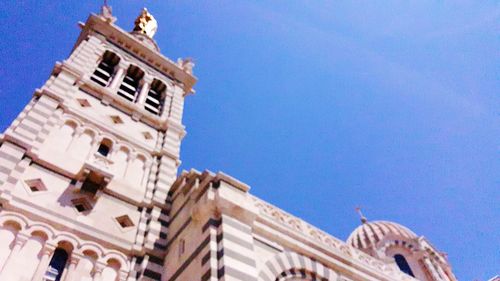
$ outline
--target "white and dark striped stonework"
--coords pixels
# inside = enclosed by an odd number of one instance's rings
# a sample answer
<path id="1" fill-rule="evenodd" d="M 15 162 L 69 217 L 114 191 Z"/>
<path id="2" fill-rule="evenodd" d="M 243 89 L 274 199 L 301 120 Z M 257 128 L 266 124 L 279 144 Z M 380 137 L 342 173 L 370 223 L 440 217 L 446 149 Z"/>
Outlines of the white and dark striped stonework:
<path id="1" fill-rule="evenodd" d="M 182 121 L 184 99 L 190 94 L 196 81 L 190 60 L 171 61 L 140 36 L 117 27 L 107 11 L 106 15 L 91 15 L 86 22 L 69 57 L 57 63 L 45 84 L 34 92 L 33 96 L 24 109 L 0 137 L 0 281 L 44 280 L 57 273 L 62 281 L 121 281 L 150 280 L 175 281 L 343 281 L 399 280 L 456 281 L 445 256 L 423 237 L 400 225 L 389 222 L 372 222 L 364 224 L 354 231 L 346 243 L 250 194 L 247 185 L 221 172 L 178 171 L 181 141 L 186 133 Z M 61 268 L 54 271 L 54 260 L 62 255 L 68 256 Z M 402 256 L 412 273 L 396 262 L 395 256 Z M 150 94 L 152 87 L 160 84 L 163 92 Z M 118 92 L 124 89 L 134 98 L 125 98 Z M 104 78 L 95 79 L 96 73 L 105 73 Z M 148 110 L 152 103 L 156 110 Z"/>

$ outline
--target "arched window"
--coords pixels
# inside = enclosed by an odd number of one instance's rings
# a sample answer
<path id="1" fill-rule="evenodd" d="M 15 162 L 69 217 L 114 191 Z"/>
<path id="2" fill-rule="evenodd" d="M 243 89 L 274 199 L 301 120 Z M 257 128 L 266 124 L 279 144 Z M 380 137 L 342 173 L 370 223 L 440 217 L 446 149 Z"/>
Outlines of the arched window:
<path id="1" fill-rule="evenodd" d="M 135 102 L 139 88 L 140 82 L 144 75 L 144 73 L 138 66 L 131 65 L 128 69 L 126 74 L 118 91 L 118 95 L 130 101 Z"/>
<path id="2" fill-rule="evenodd" d="M 75 139 L 70 146 L 70 152 L 73 156 L 75 158 L 79 160 L 85 160 L 92 148 L 92 143 L 95 137 L 96 137 L 94 132 L 88 129 L 87 129 L 80 135 Z"/>
<path id="3" fill-rule="evenodd" d="M 117 150 L 117 152 L 113 154 L 113 168 L 115 173 L 115 177 L 119 178 L 123 178 L 126 169 L 129 156 L 130 152 L 128 148 L 124 147 L 121 147 L 121 148 Z"/>
<path id="4" fill-rule="evenodd" d="M 394 257 L 396 263 L 401 271 L 413 277 L 415 277 L 406 259 L 403 255 L 399 254 L 395 254 Z"/>
<path id="5" fill-rule="evenodd" d="M 91 80 L 95 82 L 104 87 L 108 85 L 114 72 L 116 65 L 119 63 L 120 59 L 117 55 L 109 51 L 106 51 L 103 56 L 101 61 L 92 75 Z"/>
<path id="6" fill-rule="evenodd" d="M 120 264 L 117 260 L 113 259 L 112 259 L 107 262 L 107 266 L 103 269 L 101 278 L 103 278 L 100 280 L 107 281 L 114 281 L 117 279 L 119 270 L 120 270 L 121 265 Z"/>
<path id="7" fill-rule="evenodd" d="M 112 141 L 106 138 L 102 140 L 98 148 L 98 153 L 105 157 L 107 157 L 112 147 Z"/>
<path id="8" fill-rule="evenodd" d="M 75 131 L 77 126 L 74 122 L 70 121 L 67 121 L 61 126 L 59 130 L 54 130 L 51 134 L 51 140 L 53 140 L 49 142 L 49 145 L 55 149 L 61 151 L 66 151 L 66 150 L 70 144 L 74 136 L 73 135 Z"/>
<path id="9" fill-rule="evenodd" d="M 152 83 L 145 101 L 145 105 L 144 106 L 146 110 L 154 114 L 155 114 L 159 115 L 163 106 L 165 97 L 165 92 L 166 88 L 165 84 L 160 81 L 155 79 Z"/>
<path id="10" fill-rule="evenodd" d="M 58 281 L 60 280 L 67 262 L 68 258 L 68 254 L 65 249 L 60 248 L 56 248 L 56 250 L 55 250 L 44 277 L 45 278 L 44 280 Z"/>

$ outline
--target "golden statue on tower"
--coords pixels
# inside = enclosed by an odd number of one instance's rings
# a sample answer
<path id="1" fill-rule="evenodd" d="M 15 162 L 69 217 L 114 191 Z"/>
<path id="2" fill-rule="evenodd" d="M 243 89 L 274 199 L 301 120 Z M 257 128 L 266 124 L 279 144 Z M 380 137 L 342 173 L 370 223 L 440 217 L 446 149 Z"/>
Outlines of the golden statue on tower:
<path id="1" fill-rule="evenodd" d="M 135 21 L 135 26 L 133 30 L 134 32 L 138 32 L 147 36 L 152 39 L 156 32 L 158 27 L 156 19 L 150 14 L 146 8 L 144 8 L 141 13 Z"/>

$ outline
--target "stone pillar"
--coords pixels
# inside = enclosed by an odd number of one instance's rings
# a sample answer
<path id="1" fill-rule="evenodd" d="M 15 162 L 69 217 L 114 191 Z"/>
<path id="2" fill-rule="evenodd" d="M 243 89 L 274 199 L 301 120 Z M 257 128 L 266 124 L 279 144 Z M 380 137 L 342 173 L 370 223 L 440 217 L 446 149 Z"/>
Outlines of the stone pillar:
<path id="1" fill-rule="evenodd" d="M 108 87 L 113 91 L 117 90 L 123 79 L 128 68 L 128 65 L 120 62 L 118 66 L 117 65 L 118 69 L 114 75 Z"/>
<path id="2" fill-rule="evenodd" d="M 91 147 L 88 154 L 87 155 L 85 159 L 91 159 L 95 152 L 96 153 L 98 149 L 98 148 L 102 141 L 102 136 L 97 135 L 92 139 L 91 146 Z M 111 154 L 111 151 L 110 152 Z"/>
<path id="3" fill-rule="evenodd" d="M 87 280 L 92 280 L 92 271 L 94 267 L 95 262 L 96 262 L 94 258 L 90 256 L 80 256 L 80 257 L 76 266 L 75 272 L 73 276 L 73 280 L 66 280 L 68 281 L 72 281 L 76 280 L 78 281 L 82 280 L 89 281 Z"/>
<path id="4" fill-rule="evenodd" d="M 101 281 L 116 281 L 116 280 L 118 276 L 118 271 L 114 268 L 112 266 L 108 265 L 103 270 L 101 276 Z"/>
<path id="5" fill-rule="evenodd" d="M 23 234 L 19 233 L 16 237 L 16 240 L 14 241 L 14 245 L 0 273 L 0 280 L 8 280 L 9 276 L 9 272 L 13 270 L 12 267 L 16 265 L 16 261 L 22 248 L 28 239 L 28 238 L 30 238 Z"/>
<path id="6" fill-rule="evenodd" d="M 219 249 L 223 248 L 223 255 L 219 260 L 219 269 L 222 265 L 225 270 L 224 281 L 235 280 L 257 281 L 258 274 L 255 261 L 252 257 L 254 256 L 254 247 L 251 226 L 241 222 L 238 220 L 223 214 L 221 217 L 221 226 L 222 238 L 218 246 Z"/>
<path id="7" fill-rule="evenodd" d="M 16 233 L 17 231 L 12 227 L 3 227 L 1 228 L 0 229 L 0 272 L 9 255 L 11 251 L 10 247 L 12 243 L 16 238 Z"/>
<path id="8" fill-rule="evenodd" d="M 171 86 L 167 86 L 166 90 L 165 91 L 161 113 L 160 115 L 165 119 L 169 117 L 168 116 L 170 112 L 171 105 L 173 100 L 173 95 L 172 91 Z"/>
<path id="9" fill-rule="evenodd" d="M 101 281 L 102 273 L 106 265 L 103 264 L 97 261 L 94 267 L 94 272 L 93 281 Z"/>
<path id="10" fill-rule="evenodd" d="M 31 236 L 28 240 L 23 246 L 20 252 L 19 251 L 19 256 L 16 262 L 17 272 L 15 274 L 21 276 L 21 280 L 30 280 L 33 278 L 40 261 L 39 257 L 41 253 L 45 243 L 45 239 L 41 237 L 37 236 Z"/>
<path id="11" fill-rule="evenodd" d="M 170 109 L 170 118 L 180 124 L 182 123 L 182 118 L 184 107 L 184 95 L 185 93 L 181 85 L 176 84 L 172 91 L 173 96 Z"/>
<path id="12" fill-rule="evenodd" d="M 127 280 L 127 276 L 128 276 L 127 272 L 121 271 L 121 270 L 117 273 L 119 274 L 118 278 L 119 276 L 118 280 L 121 281 L 125 281 Z"/>
<path id="13" fill-rule="evenodd" d="M 125 168 L 125 172 L 123 178 L 125 179 L 129 177 L 130 175 L 131 170 L 133 167 L 133 163 L 137 157 L 137 155 L 135 152 L 131 151 L 130 151 L 128 156 L 126 166 Z"/>
<path id="14" fill-rule="evenodd" d="M 202 223 L 202 232 L 209 234 L 211 246 L 209 246 L 208 252 L 201 254 L 205 257 L 202 262 L 202 274 L 206 274 L 207 280 L 236 281 L 242 280 L 249 281 L 258 281 L 258 275 L 257 265 L 254 258 L 255 254 L 252 226 L 259 211 L 248 194 L 249 187 L 226 175 L 218 173 L 212 181 L 211 185 L 198 201 L 196 206 L 190 210 L 193 221 Z M 219 268 L 224 268 L 224 275 L 222 279 L 217 278 L 217 272 Z M 203 224 L 207 215 L 211 216 L 207 223 Z"/>
<path id="15" fill-rule="evenodd" d="M 55 246 L 47 244 L 46 243 L 42 251 L 42 256 L 39 264 L 32 279 L 30 280 L 35 281 L 43 280 L 42 279 L 49 265 L 50 261 L 51 258 L 55 249 Z"/>
<path id="16" fill-rule="evenodd" d="M 74 131 L 72 137 L 72 138 L 68 145 L 65 149 L 65 151 L 69 151 L 71 154 L 71 149 L 75 142 L 77 142 L 79 138 L 80 138 L 84 131 L 84 128 L 81 126 L 77 126 Z"/>
<path id="17" fill-rule="evenodd" d="M 143 84 L 141 88 L 140 92 L 137 98 L 137 104 L 141 105 L 142 106 L 144 104 L 151 86 L 152 79 L 150 77 L 146 76 L 144 76 L 143 80 Z"/>
<path id="18" fill-rule="evenodd" d="M 76 267 L 80 259 L 80 257 L 73 253 L 70 259 L 68 268 L 65 276 L 64 281 L 72 281 L 74 278 Z M 34 279 L 33 281 L 35 281 Z"/>

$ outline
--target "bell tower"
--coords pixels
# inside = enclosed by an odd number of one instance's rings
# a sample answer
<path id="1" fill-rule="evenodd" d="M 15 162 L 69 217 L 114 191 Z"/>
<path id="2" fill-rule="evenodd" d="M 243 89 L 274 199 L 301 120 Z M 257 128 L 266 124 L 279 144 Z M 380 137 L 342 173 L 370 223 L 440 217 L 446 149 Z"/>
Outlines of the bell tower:
<path id="1" fill-rule="evenodd" d="M 110 7 L 105 4 L 100 15 L 91 14 L 85 23 L 80 23 L 81 32 L 69 57 L 61 62 L 57 62 L 48 80 L 40 89 L 36 89 L 32 99 L 0 138 L 0 280 L 71 280 L 76 276 L 85 280 L 160 280 L 167 244 L 168 208 L 167 197 L 172 184 L 176 179 L 181 141 L 186 132 L 182 122 L 184 98 L 192 92 L 196 79 L 192 74 L 193 61 L 180 59 L 175 62 L 162 55 L 153 37 L 157 29 L 156 19 L 145 9 L 139 14 L 132 32 L 127 32 L 116 26 Z"/>

